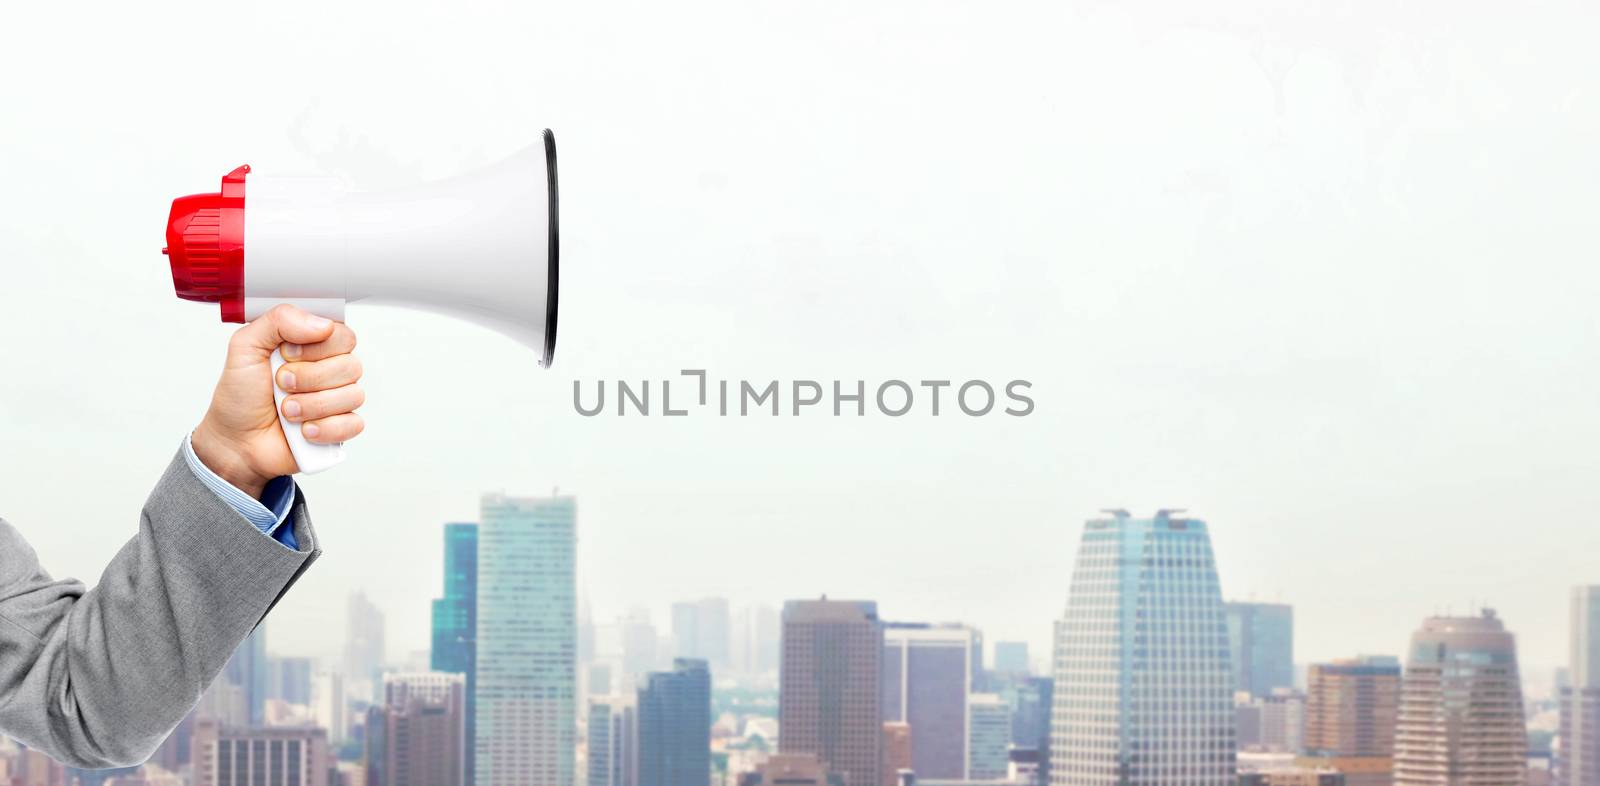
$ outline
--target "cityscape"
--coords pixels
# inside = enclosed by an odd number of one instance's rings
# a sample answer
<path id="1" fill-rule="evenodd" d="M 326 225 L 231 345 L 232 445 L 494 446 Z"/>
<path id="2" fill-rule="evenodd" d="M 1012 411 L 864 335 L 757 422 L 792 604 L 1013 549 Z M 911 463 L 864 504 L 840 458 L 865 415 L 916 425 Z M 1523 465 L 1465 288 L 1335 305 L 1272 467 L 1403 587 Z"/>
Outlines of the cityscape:
<path id="1" fill-rule="evenodd" d="M 815 597 L 736 607 L 720 596 L 674 602 L 664 630 L 643 610 L 600 624 L 581 609 L 576 580 L 578 501 L 572 496 L 520 497 L 484 494 L 478 521 L 442 524 L 442 586 L 430 609 L 431 645 L 425 655 L 396 658 L 386 651 L 384 610 L 359 591 L 347 598 L 342 656 L 335 661 L 273 653 L 264 625 L 246 640 L 196 707 L 146 765 L 124 770 L 79 772 L 8 741 L 0 741 L 0 784 L 20 786 L 1133 786 L 1600 786 L 1600 585 L 1574 587 L 1562 602 L 1570 607 L 1569 660 L 1546 689 L 1531 690 L 1518 662 L 1515 624 L 1490 609 L 1420 619 L 1403 651 L 1297 663 L 1293 605 L 1225 599 L 1207 522 L 1165 509 L 1146 518 L 1111 509 L 1084 523 L 1068 583 L 1047 590 L 1065 595 L 1050 653 L 1033 653 L 1025 641 L 987 641 L 977 621 L 894 619 L 888 600 Z"/>

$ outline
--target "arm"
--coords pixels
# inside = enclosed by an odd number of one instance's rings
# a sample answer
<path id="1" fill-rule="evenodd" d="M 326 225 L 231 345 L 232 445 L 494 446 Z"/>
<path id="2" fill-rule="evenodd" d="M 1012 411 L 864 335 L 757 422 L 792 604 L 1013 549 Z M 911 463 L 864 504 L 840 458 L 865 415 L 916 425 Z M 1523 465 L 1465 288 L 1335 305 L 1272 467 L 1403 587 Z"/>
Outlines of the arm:
<path id="1" fill-rule="evenodd" d="M 302 496 L 282 477 L 296 470 L 272 401 L 270 353 L 281 344 L 295 360 L 283 366 L 277 382 L 291 392 L 283 411 L 314 442 L 342 441 L 358 435 L 363 423 L 352 411 L 362 403 L 359 365 L 350 353 L 356 340 L 346 327 L 282 306 L 236 332 L 212 404 L 190 442 L 171 463 L 142 509 L 138 534 L 120 550 L 91 591 L 75 580 L 53 580 L 16 529 L 0 520 L 0 731 L 75 767 L 99 768 L 144 762 L 196 702 L 239 644 L 320 553 Z M 289 493 L 286 516 L 271 514 L 260 501 L 270 482 L 279 503 Z"/>
<path id="2" fill-rule="evenodd" d="M 303 501 L 297 499 L 285 526 L 292 526 L 299 549 L 292 550 L 253 528 L 240 514 L 202 484 L 180 456 L 174 458 L 142 510 L 138 534 L 117 553 L 92 591 L 76 580 L 53 580 L 15 529 L 0 521 L 0 727 L 9 735 L 72 766 L 100 768 L 144 762 L 196 702 L 234 650 L 320 552 Z"/>

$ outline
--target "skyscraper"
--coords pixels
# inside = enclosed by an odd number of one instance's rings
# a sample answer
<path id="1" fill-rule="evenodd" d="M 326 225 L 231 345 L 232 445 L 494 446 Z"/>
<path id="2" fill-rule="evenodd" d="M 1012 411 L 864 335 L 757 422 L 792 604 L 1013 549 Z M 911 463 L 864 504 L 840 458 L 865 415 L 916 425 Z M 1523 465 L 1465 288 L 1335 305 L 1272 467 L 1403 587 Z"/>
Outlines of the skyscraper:
<path id="1" fill-rule="evenodd" d="M 362 687 L 362 694 L 375 703 L 382 701 L 382 669 L 385 657 L 385 627 L 382 612 L 363 592 L 358 591 L 350 594 L 347 605 L 347 636 L 344 653 L 345 678 L 348 684 Z"/>
<path id="2" fill-rule="evenodd" d="M 1561 690 L 1560 727 L 1561 746 L 1555 766 L 1555 783 L 1559 786 L 1600 786 L 1600 586 L 1582 586 L 1572 589 L 1570 605 L 1568 684 Z"/>
<path id="3" fill-rule="evenodd" d="M 1225 605 L 1234 678 L 1234 690 L 1248 692 L 1255 697 L 1270 697 L 1277 688 L 1294 688 L 1293 629 L 1293 608 L 1284 604 L 1230 602 Z"/>
<path id="4" fill-rule="evenodd" d="M 1027 642 L 1019 641 L 996 641 L 995 646 L 995 654 L 994 671 L 1007 674 L 1025 675 L 1030 672 L 1029 654 Z"/>
<path id="5" fill-rule="evenodd" d="M 434 671 L 463 674 L 465 678 L 465 777 L 468 784 L 473 783 L 475 734 L 476 642 L 478 568 L 478 525 L 474 523 L 447 523 L 444 528 L 444 576 L 443 597 L 432 601 L 431 667 Z"/>
<path id="6" fill-rule="evenodd" d="M 587 786 L 637 786 L 637 728 L 634 701 L 617 696 L 591 698 L 588 705 L 587 718 Z"/>
<path id="7" fill-rule="evenodd" d="M 790 601 L 784 605 L 780 671 L 779 746 L 782 754 L 815 754 L 828 772 L 841 777 L 844 786 L 872 786 L 880 776 L 882 740 L 880 704 L 880 683 L 884 638 L 875 603 L 867 601 L 832 601 L 825 598 L 813 601 Z"/>
<path id="8" fill-rule="evenodd" d="M 1390 786 L 1393 779 L 1393 757 L 1395 726 L 1398 712 L 1402 669 L 1398 659 L 1385 656 L 1363 656 L 1358 658 L 1313 665 L 1309 667 L 1304 746 L 1306 751 L 1299 763 L 1308 768 L 1326 767 L 1344 773 L 1348 786 Z"/>
<path id="9" fill-rule="evenodd" d="M 972 655 L 977 635 L 967 626 L 888 623 L 884 627 L 884 656 L 882 666 L 882 718 L 886 721 L 902 721 L 910 724 L 915 742 L 912 748 L 912 768 L 920 779 L 959 780 L 968 778 L 970 751 L 968 696 L 974 691 Z"/>
<path id="10" fill-rule="evenodd" d="M 637 607 L 630 610 L 627 616 L 619 621 L 622 650 L 622 678 L 619 682 L 630 687 L 638 676 L 657 667 L 662 656 L 658 649 L 660 638 L 647 609 Z"/>
<path id="11" fill-rule="evenodd" d="M 676 657 L 694 658 L 706 660 L 711 670 L 719 672 L 729 664 L 730 626 L 729 604 L 725 598 L 706 598 L 698 601 L 672 604 L 672 633 Z"/>
<path id="12" fill-rule="evenodd" d="M 254 630 L 230 657 L 224 668 L 223 676 L 227 682 L 238 687 L 242 692 L 250 725 L 261 725 L 264 721 L 264 708 L 272 686 L 271 666 L 266 647 L 266 624 L 260 624 Z"/>
<path id="13" fill-rule="evenodd" d="M 1230 786 L 1234 781 L 1233 683 L 1225 617 L 1208 530 L 1204 521 L 1176 517 L 1165 509 L 1149 519 L 1136 519 L 1119 510 L 1085 525 L 1064 617 L 1056 626 L 1054 699 L 1049 767 L 1052 786 Z"/>
<path id="14" fill-rule="evenodd" d="M 744 675 L 758 677 L 777 671 L 781 636 L 779 613 L 773 607 L 758 604 L 742 608 L 735 618 L 733 628 L 734 649 L 732 653 L 734 664 Z"/>
<path id="15" fill-rule="evenodd" d="M 426 673 L 384 675 L 385 702 L 369 711 L 366 729 L 365 781 L 367 786 L 463 786 L 465 777 L 465 676 L 460 674 Z"/>
<path id="16" fill-rule="evenodd" d="M 488 493 L 482 500 L 479 535 L 476 675 L 475 782 L 478 786 L 574 786 L 576 739 L 576 679 L 575 498 L 568 496 L 517 498 Z"/>
<path id="17" fill-rule="evenodd" d="M 1008 775 L 1011 709 L 999 695 L 990 693 L 972 694 L 968 707 L 969 716 L 968 725 L 969 741 L 967 746 L 969 759 L 967 779 L 975 781 L 1004 779 Z"/>
<path id="18" fill-rule="evenodd" d="M 337 672 L 323 672 L 315 675 L 312 680 L 312 709 L 313 717 L 317 724 L 327 730 L 329 744 L 337 748 L 344 743 L 346 731 L 348 727 L 347 710 L 347 695 L 342 675 Z"/>
<path id="19" fill-rule="evenodd" d="M 682 658 L 675 660 L 672 672 L 651 673 L 637 693 L 637 732 L 638 746 L 637 777 L 639 786 L 706 786 L 711 776 L 710 744 L 711 714 L 711 678 L 707 661 Z"/>
<path id="20" fill-rule="evenodd" d="M 1526 772 L 1526 733 L 1514 637 L 1490 609 L 1475 617 L 1432 617 L 1414 634 L 1403 680 L 1395 741 L 1394 783 L 1398 786 L 1522 786 Z"/>
<path id="21" fill-rule="evenodd" d="M 270 657 L 270 682 L 269 697 L 279 699 L 290 704 L 301 705 L 309 705 L 311 701 L 311 682 L 314 669 L 313 659 L 308 657 Z"/>
<path id="22" fill-rule="evenodd" d="M 1042 755 L 1048 752 L 1051 708 L 1053 701 L 1053 678 L 1034 676 L 1012 681 L 1002 692 L 1012 710 L 1012 743 L 1020 747 L 1037 749 Z"/>

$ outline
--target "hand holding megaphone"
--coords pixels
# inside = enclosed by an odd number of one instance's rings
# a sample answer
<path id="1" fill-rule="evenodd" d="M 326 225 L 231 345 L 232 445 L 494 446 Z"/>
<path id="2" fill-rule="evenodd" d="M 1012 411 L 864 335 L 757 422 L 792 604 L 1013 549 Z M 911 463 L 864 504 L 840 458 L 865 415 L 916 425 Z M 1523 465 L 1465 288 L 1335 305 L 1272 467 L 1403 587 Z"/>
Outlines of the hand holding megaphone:
<path id="1" fill-rule="evenodd" d="M 194 452 L 209 469 L 249 496 L 258 499 L 269 480 L 298 471 L 289 440 L 300 439 L 315 445 L 340 442 L 360 435 L 365 424 L 357 411 L 366 401 L 361 384 L 362 367 L 355 353 L 356 337 L 349 327 L 287 305 L 276 307 L 237 330 L 228 342 L 227 357 L 207 412 L 190 437 Z M 290 362 L 274 373 L 272 355 L 283 352 Z M 287 388 L 293 395 L 275 397 L 267 388 Z"/>
<path id="2" fill-rule="evenodd" d="M 556 155 L 553 134 L 546 128 L 541 141 L 495 166 L 455 178 L 412 188 L 377 192 L 350 191 L 335 179 L 254 173 L 245 165 L 224 176 L 220 192 L 176 198 L 165 234 L 175 288 L 182 299 L 219 304 L 224 322 L 251 322 L 279 304 L 290 304 L 327 319 L 344 322 L 346 305 L 357 302 L 405 306 L 450 315 L 492 328 L 536 350 L 541 367 L 553 361 L 557 322 L 559 245 Z M 317 473 L 344 460 L 343 446 L 311 443 L 281 412 L 286 394 L 275 382 L 284 362 L 280 348 L 271 354 L 275 398 L 284 435 L 301 473 Z"/>

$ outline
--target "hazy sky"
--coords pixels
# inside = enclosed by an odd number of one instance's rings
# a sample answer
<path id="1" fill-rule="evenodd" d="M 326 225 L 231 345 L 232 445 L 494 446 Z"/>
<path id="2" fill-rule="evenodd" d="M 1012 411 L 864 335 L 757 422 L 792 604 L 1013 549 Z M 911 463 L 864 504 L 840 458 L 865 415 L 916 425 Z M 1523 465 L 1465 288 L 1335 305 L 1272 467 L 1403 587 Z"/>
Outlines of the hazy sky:
<path id="1" fill-rule="evenodd" d="M 965 619 L 994 639 L 1028 638 L 1041 656 L 1065 598 L 1081 522 L 1103 507 L 1184 507 L 1212 524 L 1225 595 L 1294 603 L 1300 660 L 1399 651 L 1424 615 L 1484 602 L 1499 607 L 1533 665 L 1564 661 L 1568 586 L 1600 580 L 1600 344 L 1597 340 L 1600 72 L 1593 4 L 1214 2 L 1195 12 L 1185 3 L 411 3 L 292 0 L 267 4 L 22 4 L 7 9 L 0 43 L 0 505 L 57 573 L 92 578 L 134 527 L 140 502 L 206 404 L 228 333 L 214 309 L 176 301 L 160 246 L 171 197 L 214 188 L 228 169 L 338 173 L 362 188 L 410 184 L 498 160 L 554 127 L 560 146 L 563 252 L 560 341 L 552 371 L 508 339 L 427 314 L 352 308 L 368 373 L 370 427 L 343 468 L 304 481 L 327 554 L 274 613 L 272 650 L 333 653 L 348 591 L 366 588 L 389 614 L 391 653 L 426 647 L 428 600 L 439 592 L 441 522 L 474 517 L 482 490 L 579 496 L 580 583 L 601 622 L 646 603 L 664 628 L 668 601 L 710 595 L 770 602 L 822 593 L 875 599 L 891 619 Z M 686 367 L 730 379 L 1031 379 L 1037 410 L 1028 418 L 954 416 L 582 418 L 572 410 L 572 381 L 663 379 Z"/>

